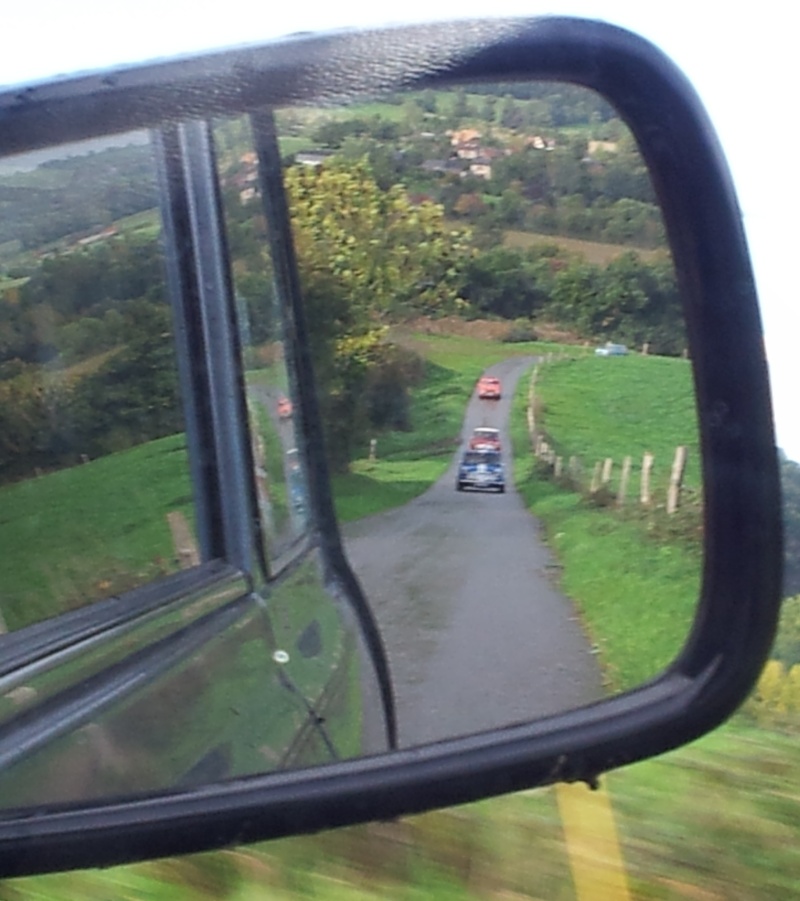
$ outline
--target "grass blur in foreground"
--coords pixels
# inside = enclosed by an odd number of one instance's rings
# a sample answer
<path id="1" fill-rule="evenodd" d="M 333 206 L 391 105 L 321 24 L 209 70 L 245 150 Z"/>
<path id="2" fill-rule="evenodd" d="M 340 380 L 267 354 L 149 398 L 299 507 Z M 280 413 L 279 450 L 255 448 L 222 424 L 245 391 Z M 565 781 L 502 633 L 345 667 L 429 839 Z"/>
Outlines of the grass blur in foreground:
<path id="1" fill-rule="evenodd" d="M 0 887 L 1 901 L 72 901 L 115 898 L 178 901 L 213 898 L 241 901 L 323 898 L 333 901 L 399 901 L 468 899 L 584 901 L 576 898 L 554 791 L 545 788 L 386 823 L 378 823 L 214 853 L 110 869 L 9 880 Z M 603 780 L 614 806 L 631 893 L 635 901 L 789 901 L 800 897 L 800 746 L 793 735 L 779 731 L 766 708 L 757 717 L 767 728 L 754 728 L 752 714 L 738 714 L 729 724 L 689 746 L 610 774 Z M 442 428 L 437 437 L 433 425 L 422 441 L 416 432 L 379 438 L 378 462 L 358 461 L 352 475 L 386 491 L 381 503 L 394 506 L 415 495 L 455 450 L 431 455 L 431 448 L 452 440 L 452 422 L 459 424 L 476 375 L 475 368 L 510 355 L 507 348 L 492 346 L 499 354 L 485 362 L 463 343 L 426 338 L 441 372 L 437 387 L 422 387 L 418 403 L 429 403 Z M 610 561 L 608 548 L 594 540 L 575 543 L 575 557 L 565 553 L 571 541 L 555 538 L 560 531 L 580 537 L 585 509 L 570 493 L 532 479 L 522 493 L 545 522 L 563 566 L 564 585 L 576 598 L 603 571 L 616 570 L 622 563 Z M 653 641 L 668 628 L 667 582 L 681 580 L 672 595 L 689 615 L 696 599 L 696 554 L 683 561 L 684 576 L 673 573 L 687 551 L 686 542 L 661 535 L 649 544 L 668 566 L 643 568 L 659 574 L 655 583 L 638 583 L 631 602 L 648 603 L 637 630 L 654 618 Z M 600 611 L 593 633 L 602 646 L 610 678 L 621 687 L 641 679 L 643 636 L 626 621 L 625 605 L 617 603 L 618 620 L 611 609 Z M 609 510 L 588 510 L 602 520 L 625 555 L 621 536 L 636 525 L 621 519 L 619 532 Z M 345 516 L 366 515 L 357 509 L 357 490 L 349 498 L 340 490 L 337 497 Z M 657 653 L 668 659 L 680 637 L 676 631 Z M 781 641 L 791 657 L 795 634 Z M 519 410 L 515 406 L 514 430 L 520 426 Z M 784 717 L 779 723 L 790 733 L 793 727 Z M 632 532 L 628 539 L 641 544 L 642 537 Z M 581 576 L 580 560 L 589 576 Z"/>
<path id="2" fill-rule="evenodd" d="M 210 898 L 238 901 L 314 898 L 348 901 L 437 899 L 541 899 L 545 901 L 574 901 L 575 895 L 553 789 L 520 793 L 388 823 L 378 823 L 225 851 L 111 869 L 7 880 L 0 888 L 2 901 L 72 901 L 115 898 L 181 901 Z M 608 775 L 604 782 L 613 802 L 632 897 L 638 901 L 737 899 L 792 901 L 800 895 L 800 846 L 796 840 L 800 777 L 800 745 L 790 737 L 750 729 L 738 722 L 723 728 L 688 747 Z"/>

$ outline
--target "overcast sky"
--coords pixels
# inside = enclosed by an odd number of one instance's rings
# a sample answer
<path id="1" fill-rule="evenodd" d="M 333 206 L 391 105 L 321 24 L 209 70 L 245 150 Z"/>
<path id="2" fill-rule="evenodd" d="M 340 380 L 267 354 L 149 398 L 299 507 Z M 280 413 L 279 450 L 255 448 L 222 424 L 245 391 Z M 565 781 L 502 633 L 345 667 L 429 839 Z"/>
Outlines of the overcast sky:
<path id="1" fill-rule="evenodd" d="M 627 27 L 659 45 L 686 73 L 698 91 L 718 132 L 736 183 L 760 293 L 775 404 L 778 441 L 791 458 L 800 460 L 800 418 L 796 413 L 800 376 L 800 356 L 797 275 L 800 259 L 796 213 L 800 204 L 797 170 L 800 131 L 797 120 L 796 29 L 788 17 L 787 6 L 772 0 L 740 5 L 683 0 L 652 4 L 644 0 L 552 0 L 540 2 L 457 0 L 403 0 L 395 5 L 348 1 L 277 4 L 239 0 L 234 4 L 205 0 L 141 0 L 128 4 L 121 0 L 45 0 L 39 3 L 10 0 L 3 12 L 3 51 L 0 55 L 0 85 L 16 84 L 62 73 L 87 70 L 214 47 L 230 46 L 293 32 L 486 15 L 573 14 L 602 19 Z"/>

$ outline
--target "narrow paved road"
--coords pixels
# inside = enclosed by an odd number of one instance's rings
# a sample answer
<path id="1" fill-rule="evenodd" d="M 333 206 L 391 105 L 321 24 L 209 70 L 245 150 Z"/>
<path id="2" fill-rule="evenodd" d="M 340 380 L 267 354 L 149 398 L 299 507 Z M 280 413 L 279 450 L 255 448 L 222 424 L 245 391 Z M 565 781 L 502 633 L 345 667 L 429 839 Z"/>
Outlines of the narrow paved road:
<path id="1" fill-rule="evenodd" d="M 503 397 L 501 401 L 470 401 L 463 428 L 463 444 L 475 426 L 489 426 L 501 429 L 508 482 L 505 494 L 455 490 L 456 456 L 448 472 L 423 495 L 402 507 L 346 526 L 344 538 L 348 555 L 373 607 L 388 651 L 398 705 L 400 744 L 405 747 L 526 720 L 579 706 L 603 696 L 600 673 L 570 601 L 559 592 L 552 580 L 553 558 L 540 539 L 538 522 L 527 512 L 513 486 L 507 427 L 511 399 L 517 380 L 532 360 L 515 358 L 487 370 L 502 379 Z"/>

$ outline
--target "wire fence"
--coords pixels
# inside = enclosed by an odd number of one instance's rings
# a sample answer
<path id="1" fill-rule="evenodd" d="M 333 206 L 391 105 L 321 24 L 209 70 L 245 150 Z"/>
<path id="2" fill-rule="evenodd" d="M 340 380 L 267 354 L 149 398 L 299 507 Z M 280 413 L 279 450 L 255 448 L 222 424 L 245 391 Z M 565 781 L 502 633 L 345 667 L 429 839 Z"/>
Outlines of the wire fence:
<path id="1" fill-rule="evenodd" d="M 594 460 L 585 460 L 575 455 L 566 456 L 558 451 L 556 444 L 546 430 L 537 397 L 536 384 L 542 366 L 560 359 L 567 359 L 566 355 L 549 355 L 533 368 L 530 380 L 527 407 L 527 426 L 531 449 L 538 462 L 538 472 L 577 491 L 599 504 L 622 507 L 636 503 L 647 509 L 663 508 L 666 515 L 672 516 L 683 506 L 702 509 L 701 491 L 683 484 L 689 451 L 686 445 L 675 446 L 667 484 L 657 483 L 654 478 L 655 455 L 648 451 L 624 456 L 617 460 L 610 457 Z"/>

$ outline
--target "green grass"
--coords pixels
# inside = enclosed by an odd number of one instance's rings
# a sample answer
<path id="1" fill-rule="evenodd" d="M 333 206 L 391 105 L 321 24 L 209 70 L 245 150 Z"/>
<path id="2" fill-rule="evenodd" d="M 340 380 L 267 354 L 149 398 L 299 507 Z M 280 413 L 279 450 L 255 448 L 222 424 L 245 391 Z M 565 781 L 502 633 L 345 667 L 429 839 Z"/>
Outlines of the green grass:
<path id="1" fill-rule="evenodd" d="M 138 231 L 143 231 L 149 233 L 153 238 L 157 237 L 161 230 L 161 218 L 158 208 L 153 208 L 135 213 L 119 219 L 114 223 L 119 232 L 130 233 Z"/>
<path id="2" fill-rule="evenodd" d="M 503 343 L 480 338 L 455 335 L 438 335 L 417 333 L 407 334 L 398 331 L 390 336 L 395 340 L 408 346 L 436 365 L 459 372 L 466 378 L 476 380 L 479 374 L 488 366 L 515 356 L 531 356 L 564 351 L 564 346 L 550 342 L 540 341 L 526 343 Z M 513 325 L 509 322 L 509 328 Z"/>
<path id="3" fill-rule="evenodd" d="M 362 456 L 354 461 L 348 474 L 333 476 L 332 485 L 338 516 L 343 521 L 350 521 L 404 504 L 422 493 L 445 472 L 458 447 L 465 409 L 479 376 L 487 366 L 512 356 L 544 352 L 539 342 L 509 345 L 461 337 L 406 335 L 403 342 L 424 356 L 428 362 L 424 383 L 412 391 L 411 408 L 412 430 L 376 433 L 377 459 L 370 462 L 366 446 Z"/>
<path id="4" fill-rule="evenodd" d="M 629 689 L 656 675 L 676 656 L 686 638 L 699 594 L 700 553 L 682 546 L 653 540 L 639 522 L 624 520 L 605 509 L 590 506 L 580 494 L 562 489 L 550 481 L 537 476 L 531 465 L 518 464 L 516 479 L 524 501 L 545 524 L 547 539 L 561 565 L 555 574 L 564 593 L 576 602 L 588 637 L 598 653 L 608 687 L 613 690 Z"/>
<path id="5" fill-rule="evenodd" d="M 349 473 L 333 476 L 332 485 L 338 516 L 345 522 L 401 505 L 422 493 L 445 472 L 457 447 L 464 410 L 473 388 L 477 375 L 429 362 L 424 384 L 412 391 L 411 406 L 412 430 L 376 433 L 376 460 L 370 461 L 368 447 L 364 448 L 364 456 L 354 461 Z"/>
<path id="6" fill-rule="evenodd" d="M 574 454 L 582 461 L 584 470 L 590 473 L 595 463 L 609 457 L 614 460 L 617 474 L 625 456 L 632 456 L 633 476 L 638 478 L 644 451 L 655 455 L 652 482 L 664 496 L 677 445 L 686 445 L 689 450 L 684 484 L 698 492 L 701 484 L 698 429 L 690 362 L 681 359 L 633 355 L 608 358 L 592 356 L 550 364 L 541 368 L 536 385 L 537 411 L 558 452 L 566 458 Z"/>
<path id="7" fill-rule="evenodd" d="M 590 503 L 585 495 L 553 481 L 532 456 L 525 415 L 528 398 L 528 379 L 520 380 L 512 417 L 516 483 L 527 506 L 544 522 L 548 542 L 558 558 L 561 589 L 576 602 L 586 631 L 599 656 L 608 687 L 614 691 L 630 688 L 658 674 L 677 655 L 689 631 L 699 593 L 702 557 L 691 513 L 670 519 L 659 506 L 641 512 L 635 500 L 623 511 Z M 538 419 L 563 455 L 575 454 L 590 462 L 610 456 L 620 460 L 622 453 L 640 454 L 644 448 L 664 457 L 675 439 L 686 434 L 688 421 L 695 429 L 690 386 L 686 385 L 687 370 L 683 362 L 652 357 L 608 359 L 592 357 L 542 366 L 536 391 L 543 400 Z M 663 394 L 660 403 L 652 408 L 643 398 Z M 652 409 L 662 410 L 664 414 L 654 418 Z M 679 398 L 670 406 L 664 398 Z"/>
<path id="8" fill-rule="evenodd" d="M 521 793 L 423 815 L 184 858 L 170 858 L 132 866 L 5 881 L 4 896 L 15 901 L 97 899 L 130 897 L 175 901 L 276 899 L 329 898 L 342 901 L 488 899 L 499 901 L 521 898 L 578 901 L 553 788 Z M 794 740 L 729 725 L 687 747 L 611 774 L 603 780 L 611 798 L 633 901 L 793 901 L 800 892 L 800 845 L 796 842 L 800 776 L 800 747 Z"/>
<path id="9" fill-rule="evenodd" d="M 589 263 L 600 266 L 605 266 L 622 255 L 634 252 L 641 260 L 652 263 L 668 258 L 668 251 L 664 249 L 644 249 L 630 245 L 616 244 L 572 238 L 563 236 L 509 229 L 504 232 L 503 242 L 506 246 L 519 249 L 526 249 L 539 246 L 556 246 L 568 252 L 582 256 Z"/>
<path id="10" fill-rule="evenodd" d="M 293 154 L 306 151 L 315 151 L 321 149 L 321 145 L 314 141 L 310 137 L 294 136 L 281 136 L 278 140 L 280 151 L 282 156 Z"/>
<path id="11" fill-rule="evenodd" d="M 610 775 L 607 780 L 617 811 L 629 877 L 636 899 L 708 898 L 789 901 L 800 895 L 800 846 L 797 841 L 797 821 L 800 808 L 800 747 L 794 738 L 748 728 L 737 720 L 684 749 Z"/>
<path id="12" fill-rule="evenodd" d="M 0 545 L 3 549 L 4 591 L 0 609 L 10 630 L 145 582 L 178 568 L 166 515 L 170 510 L 183 510 L 191 520 L 192 499 L 184 437 L 181 433 L 83 464 L 0 489 Z"/>

